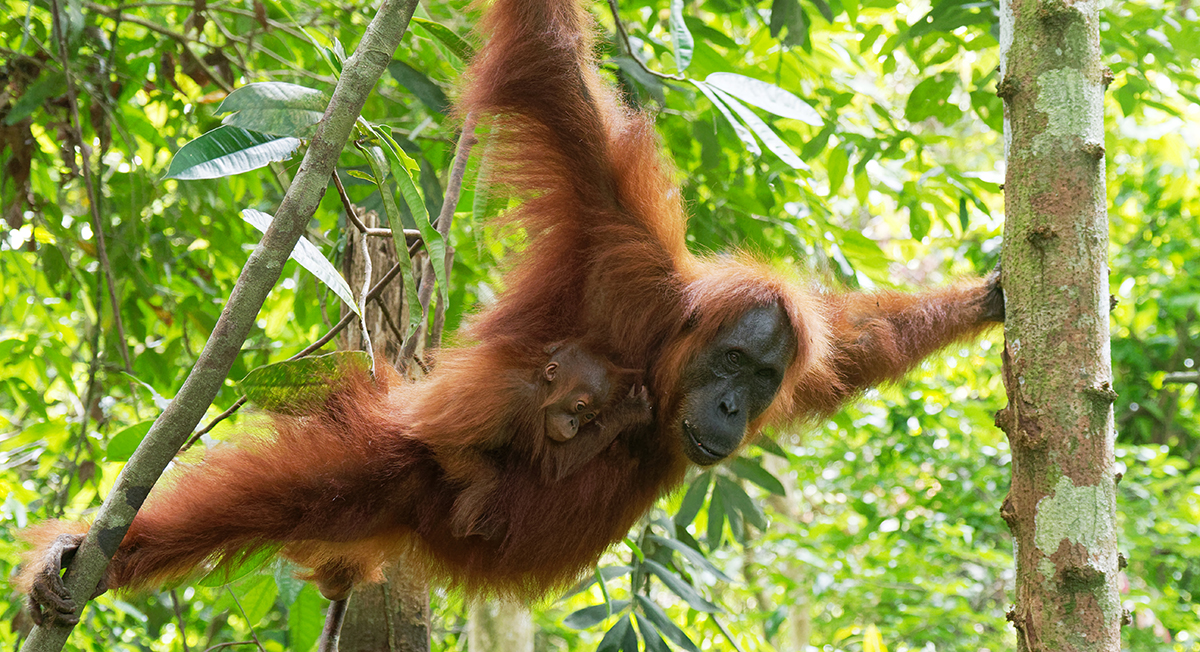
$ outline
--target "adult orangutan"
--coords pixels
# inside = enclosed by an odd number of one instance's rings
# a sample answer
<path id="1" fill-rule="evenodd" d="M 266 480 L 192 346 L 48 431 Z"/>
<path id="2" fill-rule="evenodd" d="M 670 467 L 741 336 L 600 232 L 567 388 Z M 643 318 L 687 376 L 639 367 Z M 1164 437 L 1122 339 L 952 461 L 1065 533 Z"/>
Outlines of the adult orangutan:
<path id="1" fill-rule="evenodd" d="M 678 189 L 648 117 L 623 105 L 596 73 L 589 16 L 578 0 L 494 0 L 482 20 L 487 41 L 470 68 L 457 112 L 491 122 L 492 177 L 524 201 L 508 218 L 526 229 L 530 243 L 507 277 L 506 292 L 471 325 L 468 345 L 444 351 L 431 378 L 406 384 L 385 368 L 376 380 L 350 373 L 322 407 L 309 415 L 276 417 L 274 437 L 214 447 L 202 462 L 177 469 L 152 493 L 120 545 L 106 576 L 107 588 L 142 588 L 185 578 L 212 564 L 234 562 L 257 550 L 276 549 L 306 567 L 326 597 L 343 599 L 355 583 L 377 579 L 381 564 L 397 558 L 434 578 L 474 589 L 536 597 L 573 580 L 683 478 L 689 462 L 709 466 L 733 454 L 764 425 L 827 414 L 868 385 L 898 378 L 927 355 L 1004 318 L 998 276 L 919 293 L 823 293 L 745 255 L 697 258 L 684 247 L 685 217 Z M 547 479 L 530 451 L 540 432 L 508 431 L 490 455 L 487 473 L 463 473 L 456 462 L 511 425 L 506 402 L 513 396 L 511 376 L 536 374 L 545 362 L 547 346 L 566 341 L 578 343 L 618 368 L 642 371 L 654 408 L 652 421 L 626 424 L 607 446 L 566 476 Z M 35 546 L 22 579 L 42 617 L 73 619 L 74 604 L 55 572 L 86 526 L 54 522 L 28 533 Z M 456 500 L 479 482 L 495 482 L 479 506 L 504 536 L 456 535 L 451 523 Z"/>

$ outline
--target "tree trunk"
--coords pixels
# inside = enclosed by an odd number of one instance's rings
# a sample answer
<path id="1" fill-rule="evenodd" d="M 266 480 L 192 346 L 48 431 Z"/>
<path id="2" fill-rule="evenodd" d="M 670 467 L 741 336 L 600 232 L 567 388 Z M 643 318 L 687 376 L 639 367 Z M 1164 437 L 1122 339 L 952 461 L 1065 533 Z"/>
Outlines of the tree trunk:
<path id="1" fill-rule="evenodd" d="M 516 602 L 499 600 L 489 600 L 475 603 L 471 608 L 468 624 L 468 652 L 534 652 L 534 628 L 530 611 L 524 606 Z"/>
<path id="2" fill-rule="evenodd" d="M 1018 651 L 1119 651 L 1122 608 L 1117 591 L 1118 560 L 1115 521 L 1114 436 L 1109 342 L 1108 237 L 1104 175 L 1103 94 L 1111 73 L 1100 62 L 1098 4 L 1060 0 L 1001 0 L 1001 80 L 996 91 L 1005 101 L 1006 182 L 1005 189 L 1007 218 L 1003 256 L 1003 285 L 1006 297 L 1004 378 L 1010 404 L 997 414 L 997 424 L 1007 433 L 1013 453 L 1012 488 L 1000 511 L 1013 532 L 1017 564 L 1016 601 L 1008 616 L 1017 630 Z"/>
<path id="3" fill-rule="evenodd" d="M 429 652 L 430 613 L 428 587 L 408 574 L 402 562 L 388 569 L 385 583 L 361 585 L 351 595 L 339 645 L 340 652 Z M 384 290 L 379 301 L 366 306 L 365 319 L 376 354 L 401 369 L 405 368 L 401 355 L 404 331 L 409 319 L 402 283 L 397 279 Z M 363 238 L 352 226 L 343 264 L 343 274 L 356 293 L 362 290 L 364 278 Z M 395 246 L 390 238 L 368 237 L 366 247 L 371 257 L 372 285 L 397 261 Z M 362 327 L 356 323 L 343 331 L 342 348 L 360 351 L 365 348 Z M 360 216 L 367 227 L 379 227 L 377 214 L 369 213 Z M 421 269 L 421 256 L 416 256 L 414 269 Z M 420 371 L 418 365 L 409 365 L 412 369 Z"/>

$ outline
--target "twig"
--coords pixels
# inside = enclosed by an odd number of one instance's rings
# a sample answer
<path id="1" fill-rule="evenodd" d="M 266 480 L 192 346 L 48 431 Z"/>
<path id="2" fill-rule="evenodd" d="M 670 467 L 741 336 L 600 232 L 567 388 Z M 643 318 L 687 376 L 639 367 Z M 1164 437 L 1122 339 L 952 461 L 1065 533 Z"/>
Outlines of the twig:
<path id="1" fill-rule="evenodd" d="M 129 14 L 122 13 L 117 9 L 102 6 L 88 1 L 84 6 L 111 19 L 138 25 L 146 29 L 160 34 L 178 42 L 193 59 L 198 68 L 215 84 L 227 93 L 235 90 L 217 74 L 197 55 L 189 47 L 191 43 L 200 43 L 207 46 L 212 45 L 166 28 L 151 21 Z"/>
<path id="2" fill-rule="evenodd" d="M 1200 371 L 1193 371 L 1191 372 L 1170 372 L 1166 373 L 1163 382 L 1166 383 L 1200 383 Z"/>
<path id="3" fill-rule="evenodd" d="M 170 592 L 172 603 L 176 617 L 179 622 L 180 632 L 180 636 L 183 652 L 189 652 L 189 648 L 186 639 L 186 625 L 180 605 L 177 593 L 175 589 L 171 589 Z"/>
<path id="4" fill-rule="evenodd" d="M 445 197 L 435 225 L 444 242 L 448 243 L 453 216 L 460 198 L 462 184 L 471 150 L 477 142 L 476 131 L 477 119 L 474 114 L 468 114 L 464 122 L 448 181 Z M 429 302 L 432 296 L 435 277 L 433 267 L 432 257 L 428 257 L 422 268 L 419 298 L 423 310 L 422 324 L 428 315 Z M 421 331 L 417 331 L 405 342 L 401 357 L 402 361 L 413 358 Z M 440 343 L 440 333 L 434 338 Z M 447 262 L 446 277 L 448 277 L 449 270 Z M 441 307 L 444 316 L 445 306 Z M 439 296 L 439 305 L 443 302 Z"/>
<path id="5" fill-rule="evenodd" d="M 324 335 L 304 349 L 286 360 L 293 361 L 303 358 L 316 351 L 337 336 L 356 316 L 354 312 L 349 312 Z M 243 395 L 229 408 L 216 417 L 200 430 L 194 433 L 180 450 L 180 452 L 186 451 L 192 446 L 204 435 L 211 431 L 217 424 L 233 415 L 247 402 L 247 398 Z M 377 300 L 383 290 L 400 272 L 402 267 L 398 262 L 383 275 L 366 296 L 364 302 Z M 420 241 L 409 247 L 410 256 L 420 247 Z"/>
<path id="6" fill-rule="evenodd" d="M 265 651 L 254 630 L 254 623 L 250 622 L 245 610 L 230 586 L 226 585 L 226 589 L 241 613 L 243 618 L 247 621 L 249 631 L 254 643 L 261 652 L 265 652 Z"/>
<path id="7" fill-rule="evenodd" d="M 627 55 L 646 73 L 659 78 L 668 79 L 679 81 L 688 81 L 687 77 L 680 75 L 673 75 L 659 72 L 651 69 L 633 52 L 629 36 L 619 15 L 619 8 L 617 4 L 617 0 L 607 0 L 613 17 L 620 41 Z"/>
<path id="8" fill-rule="evenodd" d="M 361 220 L 357 214 L 355 205 L 349 197 L 341 181 L 336 169 L 332 177 L 347 215 L 347 219 L 362 233 L 371 236 L 391 238 L 392 232 L 390 228 L 367 227 Z M 406 242 L 420 239 L 420 231 L 415 229 L 403 229 Z"/>
<path id="9" fill-rule="evenodd" d="M 205 649 L 203 652 L 212 652 L 227 647 L 242 645 L 253 645 L 257 642 L 251 640 L 243 641 L 226 642 L 214 645 Z"/>
<path id="10" fill-rule="evenodd" d="M 95 233 L 98 259 L 104 274 L 109 296 L 118 343 L 117 347 L 122 357 L 126 372 L 132 375 L 133 373 L 111 267 L 108 257 L 98 199 L 90 167 L 89 145 L 84 144 L 74 79 L 71 69 L 65 34 L 61 25 L 58 0 L 51 0 L 52 9 L 54 13 L 53 22 L 54 37 L 57 42 L 65 79 L 68 103 L 71 112 L 73 136 L 79 148 L 82 161 L 82 171 L 86 186 L 91 212 L 92 226 Z"/>
<path id="11" fill-rule="evenodd" d="M 305 229 L 366 100 L 386 68 L 407 29 L 417 0 L 383 0 L 360 40 L 357 49 L 346 62 L 330 102 L 270 227 L 248 258 L 206 345 L 175 397 L 157 419 L 118 476 L 64 575 L 67 592 L 78 599 L 77 615 L 100 582 L 111 559 L 143 501 L 200 420 L 223 385 L 285 263 Z M 26 652 L 57 652 L 62 649 L 74 625 L 58 620 L 34 627 L 23 645 Z M 57 0 L 52 0 L 57 19 Z"/>

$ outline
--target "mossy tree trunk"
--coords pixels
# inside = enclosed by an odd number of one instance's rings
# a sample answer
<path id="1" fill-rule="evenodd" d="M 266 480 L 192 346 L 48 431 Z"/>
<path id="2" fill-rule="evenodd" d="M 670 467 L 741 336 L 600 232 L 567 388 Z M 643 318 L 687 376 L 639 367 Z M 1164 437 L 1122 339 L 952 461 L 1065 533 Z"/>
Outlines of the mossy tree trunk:
<path id="1" fill-rule="evenodd" d="M 1004 99 L 1007 172 L 1005 189 L 1007 218 L 1003 256 L 1003 285 L 1006 296 L 1005 382 L 1010 404 L 997 414 L 997 424 L 1007 433 L 1013 453 L 1012 488 L 1001 510 L 1014 535 L 1017 563 L 1016 601 L 1008 616 L 1016 627 L 1018 651 L 1119 651 L 1122 611 L 1117 589 L 1118 558 L 1115 522 L 1114 434 L 1109 340 L 1108 235 L 1104 173 L 1103 93 L 1112 73 L 1102 65 L 1099 43 L 1099 4 L 1059 0 L 1001 0 L 1001 81 L 996 92 Z"/>

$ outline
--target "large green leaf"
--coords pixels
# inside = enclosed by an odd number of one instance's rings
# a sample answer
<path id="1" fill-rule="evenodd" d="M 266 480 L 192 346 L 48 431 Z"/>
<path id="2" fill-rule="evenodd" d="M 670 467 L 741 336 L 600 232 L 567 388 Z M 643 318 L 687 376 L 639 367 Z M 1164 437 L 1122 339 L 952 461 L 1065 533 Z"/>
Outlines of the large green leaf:
<path id="1" fill-rule="evenodd" d="M 761 149 L 751 132 L 735 117 L 728 107 L 717 94 L 716 89 L 699 80 L 692 80 L 693 84 L 708 98 L 733 128 L 738 137 L 743 143 L 748 151 L 756 156 L 761 155 Z"/>
<path id="2" fill-rule="evenodd" d="M 238 127 L 223 125 L 185 144 L 173 157 L 164 178 L 188 180 L 217 178 L 233 175 L 263 167 L 273 162 L 285 160 L 295 154 L 301 143 L 300 139 L 293 137 L 279 137 L 246 130 Z"/>
<path id="3" fill-rule="evenodd" d="M 690 65 L 694 49 L 694 40 L 684 20 L 683 11 L 685 0 L 671 0 L 670 9 L 670 24 L 672 39 L 674 45 L 676 65 L 677 70 L 682 73 Z"/>
<path id="4" fill-rule="evenodd" d="M 813 107 L 790 92 L 778 86 L 739 74 L 722 72 L 708 75 L 705 82 L 741 100 L 782 117 L 795 119 L 814 126 L 821 126 L 825 123 Z"/>
<path id="5" fill-rule="evenodd" d="M 422 309 L 417 292 L 412 262 L 403 234 L 403 221 L 393 193 L 387 183 L 390 167 L 389 159 L 384 147 L 376 143 L 367 144 L 356 141 L 356 145 L 365 156 L 372 173 L 372 177 L 379 192 L 392 234 L 401 268 L 400 273 L 403 286 L 403 292 L 409 308 L 409 320 L 405 336 L 410 336 L 417 328 L 422 318 Z"/>
<path id="6" fill-rule="evenodd" d="M 402 61 L 394 60 L 388 66 L 389 74 L 431 110 L 443 115 L 449 111 L 450 103 L 444 91 L 421 71 Z"/>
<path id="7" fill-rule="evenodd" d="M 351 289 L 339 272 L 320 250 L 305 237 L 301 236 L 290 256 L 338 295 L 355 314 L 361 314 Z M 273 219 L 270 215 L 254 209 L 244 209 L 241 214 L 244 220 L 265 233 Z"/>
<path id="8" fill-rule="evenodd" d="M 605 604 L 594 605 L 577 610 L 563 619 L 563 624 L 574 629 L 587 629 L 593 627 L 606 619 L 612 614 L 621 612 L 630 604 L 630 600 L 614 600 L 611 605 Z"/>
<path id="9" fill-rule="evenodd" d="M 692 609 L 707 613 L 723 613 L 722 609 L 704 598 L 696 589 L 670 570 L 655 561 L 648 559 L 643 564 L 646 569 L 655 576 L 670 590 L 685 601 Z"/>
<path id="10" fill-rule="evenodd" d="M 336 380 L 349 371 L 357 374 L 370 368 L 371 361 L 364 351 L 343 351 L 324 355 L 280 362 L 256 368 L 244 377 L 238 384 L 239 390 L 254 404 L 266 410 L 284 414 L 303 415 L 321 406 L 336 385 Z"/>
<path id="11" fill-rule="evenodd" d="M 324 609 L 327 602 L 320 594 L 312 584 L 306 584 L 289 608 L 288 615 L 288 636 L 291 643 L 289 649 L 295 652 L 308 652 L 316 646 L 324 625 Z"/>
<path id="12" fill-rule="evenodd" d="M 737 100 L 719 89 L 713 88 L 713 93 L 733 111 L 766 146 L 769 150 L 775 154 L 788 165 L 797 170 L 808 170 L 809 166 L 801 160 L 783 140 L 763 121 L 752 111 Z"/>
<path id="13" fill-rule="evenodd" d="M 662 608 L 644 595 L 638 594 L 635 598 L 642 612 L 658 631 L 680 647 L 689 652 L 699 652 L 699 648 L 680 628 L 671 621 Z"/>
<path id="14" fill-rule="evenodd" d="M 420 27 L 444 45 L 463 62 L 469 62 L 475 55 L 474 49 L 463 39 L 448 28 L 434 21 L 415 16 L 411 18 L 411 23 Z"/>
<path id="15" fill-rule="evenodd" d="M 266 134 L 307 138 L 313 134 L 328 104 L 329 98 L 323 92 L 303 86 L 281 82 L 258 82 L 241 87 L 229 94 L 215 110 L 217 114 L 233 112 L 222 120 L 223 124 Z"/>

